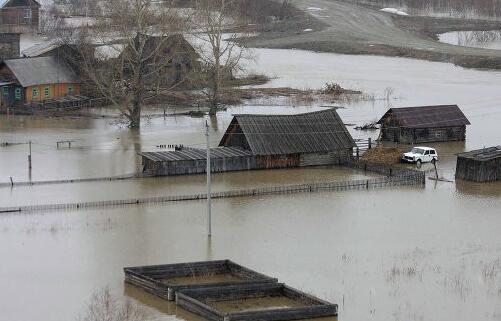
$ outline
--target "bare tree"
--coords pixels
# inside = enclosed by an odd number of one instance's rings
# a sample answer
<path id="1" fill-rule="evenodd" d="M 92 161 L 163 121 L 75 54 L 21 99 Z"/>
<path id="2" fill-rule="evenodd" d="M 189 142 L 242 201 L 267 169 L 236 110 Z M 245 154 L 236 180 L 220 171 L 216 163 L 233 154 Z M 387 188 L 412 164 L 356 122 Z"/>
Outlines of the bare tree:
<path id="1" fill-rule="evenodd" d="M 140 307 L 129 300 L 121 302 L 111 294 L 110 288 L 105 288 L 98 291 L 93 294 L 87 307 L 83 314 L 79 319 L 79 321 L 144 321 L 148 318 L 146 312 Z"/>
<path id="2" fill-rule="evenodd" d="M 220 94 L 223 81 L 230 80 L 235 72 L 242 69 L 241 63 L 243 58 L 249 58 L 249 52 L 245 48 L 239 47 L 235 41 L 238 35 L 234 33 L 230 33 L 230 30 L 238 26 L 238 22 L 237 15 L 232 15 L 239 3 L 237 0 L 195 0 L 195 13 L 192 20 L 194 25 L 194 36 L 198 39 L 200 43 L 197 47 L 200 57 L 204 64 L 208 87 L 207 94 L 210 106 L 210 115 L 215 115 L 221 100 Z"/>
<path id="3" fill-rule="evenodd" d="M 109 0 L 103 3 L 105 15 L 97 19 L 96 24 L 78 32 L 78 37 L 72 36 L 70 42 L 77 42 L 78 54 L 77 60 L 82 73 L 94 86 L 96 91 L 121 111 L 131 128 L 140 128 L 141 111 L 144 104 L 158 95 L 179 85 L 184 80 L 180 79 L 173 81 L 169 80 L 168 72 L 172 69 L 173 60 L 178 53 L 178 45 L 182 48 L 179 38 L 184 26 L 184 20 L 167 3 L 151 0 Z"/>

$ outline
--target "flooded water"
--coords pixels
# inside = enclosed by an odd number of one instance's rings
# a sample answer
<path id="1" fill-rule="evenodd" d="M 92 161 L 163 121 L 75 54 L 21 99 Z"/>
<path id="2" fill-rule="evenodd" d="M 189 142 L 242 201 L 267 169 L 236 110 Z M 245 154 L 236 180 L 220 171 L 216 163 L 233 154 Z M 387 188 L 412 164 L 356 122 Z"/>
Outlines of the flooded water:
<path id="1" fill-rule="evenodd" d="M 501 50 L 501 31 L 497 30 L 492 31 L 457 31 L 444 33 L 439 35 L 439 41 L 442 42 L 455 45 L 469 47 L 473 47 L 489 49 Z"/>
<path id="2" fill-rule="evenodd" d="M 205 202 L 184 202 L 153 206 L 136 206 L 69 212 L 6 214 L 0 216 L 0 311 L 4 320 L 31 320 L 41 317 L 49 321 L 75 320 L 94 290 L 107 286 L 117 295 L 131 298 L 148 308 L 157 320 L 198 320 L 191 314 L 123 283 L 123 266 L 130 266 L 228 258 L 275 277 L 292 286 L 339 304 L 339 320 L 468 320 L 472 317 L 482 320 L 501 320 L 501 249 L 499 231 L 501 227 L 501 184 L 448 183 L 428 181 L 426 188 L 393 188 L 369 191 L 348 191 L 214 200 L 212 240 L 206 239 Z M 501 121 L 501 72 L 468 70 L 445 64 L 394 58 L 323 54 L 304 51 L 258 49 L 256 61 L 248 70 L 275 76 L 270 86 L 289 86 L 297 88 L 320 88 L 327 82 L 338 82 L 345 87 L 362 90 L 375 96 L 374 100 L 347 104 L 339 112 L 346 124 L 361 124 L 380 117 L 389 106 L 408 106 L 430 104 L 458 104 L 473 124 L 467 128 L 467 142 L 432 144 L 440 155 L 439 174 L 453 181 L 455 153 L 480 147 L 500 144 L 499 125 Z M 138 133 L 110 124 L 110 119 L 53 119 L 0 116 L 0 142 L 21 143 L 32 141 L 33 167 L 30 174 L 27 164 L 27 144 L 0 146 L 0 181 L 52 179 L 117 175 L 133 172 L 138 167 L 137 151 L 154 151 L 159 144 L 180 144 L 203 147 L 205 119 L 182 117 L 150 118 Z M 198 176 L 6 188 L 0 188 L 0 206 L 110 199 L 204 191 L 205 177 Z M 363 173 L 328 167 L 218 174 L 214 176 L 216 190 L 300 182 L 366 177 Z M 269 101 L 263 100 L 228 109 L 211 122 L 211 144 L 216 145 L 234 113 L 290 113 L 317 110 L 319 106 L 269 106 Z M 377 137 L 377 132 L 359 132 L 349 127 L 355 138 Z M 56 149 L 58 140 L 73 140 L 72 149 Z"/>

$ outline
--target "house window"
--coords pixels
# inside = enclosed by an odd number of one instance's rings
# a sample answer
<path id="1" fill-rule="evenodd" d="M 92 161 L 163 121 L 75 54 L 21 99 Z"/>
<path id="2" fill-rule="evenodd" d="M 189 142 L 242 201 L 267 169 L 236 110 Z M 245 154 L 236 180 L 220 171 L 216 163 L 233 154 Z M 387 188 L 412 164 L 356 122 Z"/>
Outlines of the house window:
<path id="1" fill-rule="evenodd" d="M 68 94 L 71 95 L 75 92 L 74 91 L 73 85 L 68 85 Z"/>
<path id="2" fill-rule="evenodd" d="M 32 89 L 32 96 L 33 98 L 37 98 L 39 96 L 39 92 L 38 88 L 34 87 Z"/>
<path id="3" fill-rule="evenodd" d="M 3 95 L 8 95 L 9 93 L 9 87 L 7 86 L 3 86 L 2 89 Z"/>
<path id="4" fill-rule="evenodd" d="M 17 87 L 15 90 L 15 100 L 19 100 L 17 101 L 21 100 L 22 96 L 22 92 L 20 87 Z"/>
<path id="5" fill-rule="evenodd" d="M 32 18 L 32 10 L 30 9 L 24 9 L 24 19 L 29 20 Z"/>
<path id="6" fill-rule="evenodd" d="M 44 89 L 44 96 L 46 97 L 50 97 L 50 87 L 48 86 L 47 85 Z"/>

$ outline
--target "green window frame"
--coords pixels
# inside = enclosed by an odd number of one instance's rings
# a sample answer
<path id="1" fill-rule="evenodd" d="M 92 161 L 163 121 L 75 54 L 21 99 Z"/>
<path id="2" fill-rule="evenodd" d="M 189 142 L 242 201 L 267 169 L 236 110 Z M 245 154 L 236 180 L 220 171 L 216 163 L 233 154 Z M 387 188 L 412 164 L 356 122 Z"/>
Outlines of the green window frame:
<path id="1" fill-rule="evenodd" d="M 8 95 L 9 93 L 9 88 L 8 86 L 4 86 L 3 85 L 2 90 L 3 95 Z"/>
<path id="2" fill-rule="evenodd" d="M 21 100 L 22 96 L 22 92 L 20 87 L 16 87 L 15 90 L 15 100 Z"/>
<path id="3" fill-rule="evenodd" d="M 37 87 L 33 87 L 32 90 L 32 96 L 33 98 L 37 98 L 39 95 L 39 91 Z"/>
<path id="4" fill-rule="evenodd" d="M 74 90 L 74 89 L 73 85 L 68 85 L 68 94 L 71 94 L 69 95 L 73 94 Z"/>
<path id="5" fill-rule="evenodd" d="M 46 97 L 50 97 L 50 87 L 48 86 L 47 85 L 44 89 L 44 96 Z"/>

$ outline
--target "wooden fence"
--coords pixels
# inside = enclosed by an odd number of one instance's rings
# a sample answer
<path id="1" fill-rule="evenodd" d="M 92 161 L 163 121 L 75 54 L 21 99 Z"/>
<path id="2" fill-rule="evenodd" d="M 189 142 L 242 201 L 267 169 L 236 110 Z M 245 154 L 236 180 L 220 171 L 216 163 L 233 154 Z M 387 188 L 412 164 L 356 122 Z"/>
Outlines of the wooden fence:
<path id="1" fill-rule="evenodd" d="M 224 198 L 279 194 L 307 193 L 323 191 L 338 191 L 354 189 L 371 189 L 395 186 L 416 186 L 425 184 L 425 173 L 418 171 L 411 171 L 403 175 L 399 175 L 368 179 L 343 181 L 324 182 L 300 184 L 275 186 L 225 191 L 211 193 L 211 197 L 215 199 Z M 33 205 L 13 207 L 4 207 L 0 208 L 0 213 L 17 212 L 49 211 L 52 210 L 72 210 L 143 204 L 155 204 L 171 202 L 198 200 L 202 200 L 208 198 L 204 192 L 198 194 L 162 196 L 142 198 L 127 199 L 84 202 L 52 204 Z"/>

